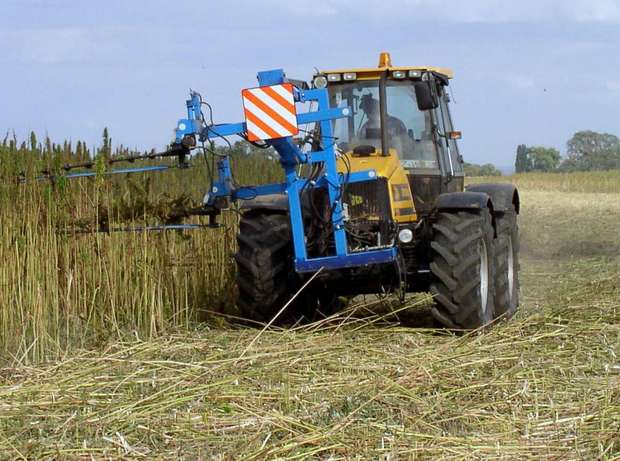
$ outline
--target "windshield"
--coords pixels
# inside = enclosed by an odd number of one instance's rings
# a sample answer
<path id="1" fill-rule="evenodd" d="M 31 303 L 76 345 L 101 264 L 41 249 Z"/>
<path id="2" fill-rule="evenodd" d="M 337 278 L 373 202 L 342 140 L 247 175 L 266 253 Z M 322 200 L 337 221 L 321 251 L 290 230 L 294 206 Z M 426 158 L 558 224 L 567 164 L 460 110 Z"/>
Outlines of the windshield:
<path id="1" fill-rule="evenodd" d="M 418 109 L 412 81 L 395 81 L 391 80 L 386 83 L 387 124 L 389 147 L 395 149 L 405 168 L 438 168 L 437 153 L 432 133 L 432 124 L 430 111 L 423 112 Z M 334 121 L 334 135 L 340 148 L 345 151 L 350 151 L 359 146 L 372 146 L 379 150 L 381 149 L 381 129 L 379 95 L 379 80 L 370 80 L 334 85 L 329 88 L 332 107 L 351 107 L 354 116 Z"/>

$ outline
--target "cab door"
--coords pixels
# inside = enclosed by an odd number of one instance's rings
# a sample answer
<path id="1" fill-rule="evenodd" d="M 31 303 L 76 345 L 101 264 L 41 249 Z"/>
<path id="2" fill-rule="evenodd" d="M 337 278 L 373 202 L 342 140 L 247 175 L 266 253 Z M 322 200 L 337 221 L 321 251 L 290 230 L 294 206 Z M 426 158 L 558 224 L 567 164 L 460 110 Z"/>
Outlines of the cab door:
<path id="1" fill-rule="evenodd" d="M 442 192 L 455 192 L 464 190 L 464 177 L 463 160 L 459 152 L 457 141 L 448 135 L 454 131 L 452 120 L 448 105 L 449 101 L 449 97 L 442 85 L 438 85 L 438 90 L 439 102 L 438 106 L 434 111 L 434 117 L 437 128 L 437 137 L 439 153 L 443 166 L 443 175 L 445 179 L 445 187 L 442 187 Z"/>

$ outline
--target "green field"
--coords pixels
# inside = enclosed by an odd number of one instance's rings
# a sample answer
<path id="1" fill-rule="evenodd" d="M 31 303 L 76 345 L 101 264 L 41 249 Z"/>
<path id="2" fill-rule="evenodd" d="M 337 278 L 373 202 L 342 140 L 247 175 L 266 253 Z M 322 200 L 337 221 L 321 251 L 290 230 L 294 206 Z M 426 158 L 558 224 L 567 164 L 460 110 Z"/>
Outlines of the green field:
<path id="1" fill-rule="evenodd" d="M 66 235 L 57 233 L 57 226 L 93 212 L 87 201 L 111 205 L 120 195 L 111 185 L 69 185 L 67 190 L 5 188 L 1 207 L 0 342 L 4 365 L 0 370 L 0 456 L 5 458 L 186 459 L 620 459 L 620 173 L 527 175 L 505 178 L 516 182 L 522 191 L 522 305 L 517 316 L 485 333 L 460 336 L 428 328 L 428 298 L 412 297 L 404 306 L 391 299 L 363 298 L 328 320 L 291 329 L 262 330 L 234 326 L 226 315 L 233 315 L 230 253 L 234 251 L 235 217 L 229 218 L 225 229 L 195 234 L 128 234 Z M 173 175 L 168 190 L 180 190 L 180 179 Z M 199 190 L 204 181 L 193 175 L 193 189 Z M 160 197 L 163 192 L 155 189 L 148 197 Z"/>
<path id="2" fill-rule="evenodd" d="M 471 182 L 510 182 L 525 190 L 557 192 L 609 193 L 620 193 L 620 173 L 616 170 L 611 171 L 598 171 L 563 173 L 540 173 L 534 172 L 517 174 L 509 176 L 497 176 L 485 178 L 481 177 L 471 178 Z"/>

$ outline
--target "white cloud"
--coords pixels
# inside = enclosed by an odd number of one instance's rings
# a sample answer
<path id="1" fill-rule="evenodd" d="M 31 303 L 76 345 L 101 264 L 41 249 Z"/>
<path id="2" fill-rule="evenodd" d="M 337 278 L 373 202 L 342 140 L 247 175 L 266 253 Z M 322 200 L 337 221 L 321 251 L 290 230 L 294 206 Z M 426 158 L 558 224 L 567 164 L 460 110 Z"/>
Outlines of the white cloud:
<path id="1" fill-rule="evenodd" d="M 502 0 L 325 0 L 306 6 L 287 0 L 264 0 L 261 4 L 248 0 L 230 0 L 226 7 L 213 15 L 204 0 L 187 0 L 197 19 L 209 18 L 200 34 L 218 42 L 214 49 L 229 48 L 239 41 L 255 44 L 276 39 L 289 40 L 294 30 L 322 31 L 322 27 L 329 27 L 324 33 L 338 38 L 337 24 L 358 27 L 361 33 L 375 34 L 377 26 L 388 31 L 391 26 L 408 24 L 414 30 L 416 24 L 435 24 L 439 34 L 451 35 L 449 30 L 441 31 L 441 27 L 449 28 L 451 24 L 473 23 L 502 24 L 512 23 L 563 24 L 591 23 L 600 24 L 620 24 L 620 0 L 522 0 L 518 2 Z M 92 24 L 86 25 L 64 13 L 60 15 L 50 14 L 53 9 L 65 8 L 71 3 L 67 0 L 55 0 L 55 5 L 29 0 L 28 8 L 48 8 L 34 17 L 49 19 L 46 27 L 22 25 L 16 27 L 14 22 L 8 22 L 0 30 L 0 62 L 38 64 L 83 63 L 109 61 L 132 61 L 141 57 L 128 52 L 128 48 L 160 57 L 173 55 L 175 43 L 182 39 L 192 41 L 192 27 L 173 20 L 165 28 L 159 22 L 171 14 L 175 4 L 162 0 L 155 0 L 139 14 L 135 14 L 138 3 L 109 0 L 108 14 L 99 18 L 95 1 L 88 6 L 81 6 L 80 15 Z M 116 16 L 135 21 L 132 25 L 119 26 Z"/>
<path id="2" fill-rule="evenodd" d="M 0 49 L 2 49 L 2 60 L 22 64 L 38 64 L 85 63 L 98 60 L 106 60 L 121 52 L 123 48 L 120 42 L 114 39 L 122 32 L 120 29 L 67 27 L 68 28 L 34 29 L 25 29 L 13 31 L 0 32 Z"/>
<path id="3" fill-rule="evenodd" d="M 606 81 L 606 86 L 609 91 L 615 93 L 620 93 L 620 80 L 611 80 L 607 82 Z"/>
<path id="4" fill-rule="evenodd" d="M 574 13 L 576 20 L 584 22 L 620 22 L 620 2 L 617 0 L 580 0 L 576 2 Z"/>
<path id="5" fill-rule="evenodd" d="M 15 30 L 0 30 L 0 63 L 35 65 L 51 65 L 64 64 L 103 65 L 111 63 L 121 63 L 129 68 L 136 67 L 146 62 L 153 64 L 173 58 L 181 50 L 185 50 L 185 41 L 190 33 L 185 30 L 160 30 L 157 26 L 145 24 L 126 26 L 77 26 L 38 28 L 26 28 Z"/>
<path id="6" fill-rule="evenodd" d="M 503 23 L 516 22 L 533 23 L 556 22 L 573 22 L 620 23 L 620 1 L 616 0 L 522 0 L 518 2 L 500 0 L 325 0 L 307 14 L 314 15 L 323 14 L 360 17 L 364 17 L 384 20 L 387 28 L 391 23 L 404 21 L 423 22 L 431 19 L 451 23 Z M 286 0 L 271 0 L 271 4 L 276 4 L 290 12 L 301 11 L 298 5 Z"/>
<path id="7" fill-rule="evenodd" d="M 508 74 L 505 78 L 506 82 L 513 87 L 519 90 L 525 90 L 533 88 L 537 85 L 533 78 L 527 75 L 512 74 Z"/>

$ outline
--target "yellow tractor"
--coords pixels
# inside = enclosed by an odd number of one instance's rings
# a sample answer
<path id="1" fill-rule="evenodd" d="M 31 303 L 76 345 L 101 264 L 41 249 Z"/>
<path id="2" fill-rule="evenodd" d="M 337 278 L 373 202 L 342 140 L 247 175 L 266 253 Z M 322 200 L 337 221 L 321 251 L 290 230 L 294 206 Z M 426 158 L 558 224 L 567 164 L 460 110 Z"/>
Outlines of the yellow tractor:
<path id="1" fill-rule="evenodd" d="M 381 53 L 378 67 L 322 71 L 314 75 L 311 88 L 327 88 L 330 107 L 351 109 L 352 115 L 331 121 L 333 142 L 336 148 L 338 172 L 345 178 L 358 172 L 373 170 L 379 179 L 348 184 L 343 179 L 342 202 L 348 249 L 351 253 L 396 247 L 399 254 L 395 264 L 372 264 L 323 270 L 290 308 L 310 318 L 318 312 L 326 314 L 337 308 L 339 298 L 371 293 L 431 291 L 436 304 L 432 311 L 434 318 L 447 328 L 472 329 L 486 325 L 499 316 L 511 316 L 518 307 L 518 238 L 517 217 L 520 205 L 518 191 L 511 184 L 477 184 L 465 188 L 463 162 L 458 145 L 461 133 L 454 129 L 449 107 L 449 84 L 454 72 L 445 68 L 422 66 L 393 66 L 389 53 Z M 310 276 L 296 272 L 286 198 L 275 195 L 246 203 L 239 236 L 238 270 L 239 306 L 245 316 L 268 321 Z M 318 190 L 302 196 L 304 205 L 305 239 L 311 257 L 333 254 L 334 241 L 330 237 L 330 200 Z"/>

